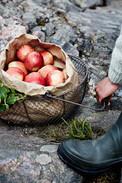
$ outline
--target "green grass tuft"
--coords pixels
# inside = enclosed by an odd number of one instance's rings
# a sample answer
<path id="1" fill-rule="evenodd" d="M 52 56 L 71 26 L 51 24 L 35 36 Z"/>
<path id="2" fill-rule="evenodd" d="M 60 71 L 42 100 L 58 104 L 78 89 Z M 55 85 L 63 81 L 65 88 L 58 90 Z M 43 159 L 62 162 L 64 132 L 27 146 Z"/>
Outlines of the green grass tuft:
<path id="1" fill-rule="evenodd" d="M 68 137 L 71 138 L 77 138 L 82 140 L 85 139 L 91 139 L 93 136 L 93 132 L 90 124 L 87 120 L 83 119 L 79 119 L 75 118 L 67 122 L 65 120 L 63 121 L 67 124 L 68 128 Z"/>

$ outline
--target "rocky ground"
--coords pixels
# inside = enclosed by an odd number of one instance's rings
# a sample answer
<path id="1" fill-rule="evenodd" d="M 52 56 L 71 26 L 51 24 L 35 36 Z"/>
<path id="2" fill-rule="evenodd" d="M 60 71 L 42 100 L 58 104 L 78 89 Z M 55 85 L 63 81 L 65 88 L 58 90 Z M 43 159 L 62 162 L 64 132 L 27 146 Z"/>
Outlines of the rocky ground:
<path id="1" fill-rule="evenodd" d="M 75 56 L 78 56 L 84 60 L 90 69 L 90 78 L 89 85 L 92 86 L 99 80 L 106 75 L 110 61 L 112 51 L 120 30 L 120 26 L 122 23 L 122 1 L 120 0 L 75 0 L 0 0 L 0 51 L 2 51 L 7 43 L 9 41 L 17 35 L 27 32 L 38 36 L 42 41 L 54 42 L 62 46 L 66 52 Z M 120 177 L 120 169 L 116 172 L 110 172 L 101 177 L 95 178 L 84 178 L 79 175 L 70 169 L 59 160 L 56 152 L 58 145 L 58 143 L 47 136 L 47 138 L 42 138 L 42 127 L 15 127 L 5 124 L 1 120 L 0 129 L 0 182 L 3 183 L 78 183 L 85 182 L 110 183 L 121 182 Z M 84 108 L 78 110 L 77 115 L 79 117 L 85 117 L 96 129 L 107 130 L 116 120 L 122 108 L 121 91 L 116 93 L 113 99 L 112 109 L 104 112 L 94 112 Z M 85 98 L 83 104 L 95 107 L 96 100 L 88 93 Z M 51 129 L 51 126 L 45 127 L 45 133 Z"/>

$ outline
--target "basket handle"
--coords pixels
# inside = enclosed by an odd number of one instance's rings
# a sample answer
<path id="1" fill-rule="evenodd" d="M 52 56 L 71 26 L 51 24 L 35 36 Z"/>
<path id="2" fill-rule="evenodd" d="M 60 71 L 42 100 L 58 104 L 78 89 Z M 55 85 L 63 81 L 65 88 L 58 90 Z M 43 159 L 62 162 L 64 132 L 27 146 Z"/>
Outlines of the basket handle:
<path id="1" fill-rule="evenodd" d="M 64 102 L 75 105 L 80 107 L 87 108 L 91 110 L 93 110 L 97 112 L 102 112 L 106 110 L 108 110 L 108 102 L 107 104 L 106 100 L 103 102 L 101 106 L 96 109 L 97 108 L 90 107 L 79 103 L 64 99 L 60 97 L 55 96 L 50 93 L 47 93 L 43 96 L 51 99 L 53 99 L 58 100 Z"/>

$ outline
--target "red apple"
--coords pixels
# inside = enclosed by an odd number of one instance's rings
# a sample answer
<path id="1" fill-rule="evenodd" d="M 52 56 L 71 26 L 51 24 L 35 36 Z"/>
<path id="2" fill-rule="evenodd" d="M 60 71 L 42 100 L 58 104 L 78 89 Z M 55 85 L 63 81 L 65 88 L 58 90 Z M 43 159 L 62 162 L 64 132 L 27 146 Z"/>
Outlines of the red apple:
<path id="1" fill-rule="evenodd" d="M 8 68 L 15 67 L 13 68 L 18 68 L 23 71 L 25 77 L 27 75 L 27 71 L 24 64 L 22 62 L 18 61 L 13 61 L 9 63 Z"/>
<path id="2" fill-rule="evenodd" d="M 22 81 L 24 79 L 24 75 L 23 71 L 18 68 L 12 67 L 14 68 L 10 67 L 12 68 L 9 68 L 6 72 L 11 76 L 16 78 L 17 79 Z"/>
<path id="3" fill-rule="evenodd" d="M 55 86 L 64 82 L 64 76 L 63 72 L 58 70 L 54 70 L 54 71 L 48 73 L 47 78 L 46 76 L 47 85 L 50 86 Z"/>
<path id="4" fill-rule="evenodd" d="M 44 65 L 53 65 L 54 64 L 53 55 L 49 52 L 45 50 L 46 51 L 41 51 L 39 52 L 42 57 L 43 57 Z"/>
<path id="5" fill-rule="evenodd" d="M 17 52 L 17 56 L 20 60 L 24 62 L 24 61 L 28 54 L 32 52 L 33 51 L 35 50 L 30 46 L 28 45 L 24 45 L 22 46 L 21 46 Z"/>
<path id="6" fill-rule="evenodd" d="M 24 81 L 27 82 L 34 83 L 42 85 L 46 85 L 45 79 L 37 72 L 33 72 L 31 73 L 26 76 Z"/>
<path id="7" fill-rule="evenodd" d="M 42 57 L 38 52 L 34 51 L 30 53 L 29 53 L 26 58 L 24 64 L 25 62 L 25 66 L 27 70 L 32 71 L 36 71 L 40 69 L 43 65 L 43 58 Z"/>
<path id="8" fill-rule="evenodd" d="M 57 70 L 57 68 L 55 66 L 51 65 L 47 65 L 43 67 L 38 71 L 44 79 L 45 78 L 46 78 L 48 73 L 52 71 Z"/>

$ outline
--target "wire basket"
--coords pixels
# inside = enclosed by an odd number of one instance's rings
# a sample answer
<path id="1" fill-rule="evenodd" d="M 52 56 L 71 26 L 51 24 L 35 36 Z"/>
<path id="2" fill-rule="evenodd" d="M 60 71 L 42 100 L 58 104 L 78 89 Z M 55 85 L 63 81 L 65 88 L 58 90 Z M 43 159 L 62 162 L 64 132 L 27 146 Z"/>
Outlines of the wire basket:
<path id="1" fill-rule="evenodd" d="M 60 121 L 61 117 L 65 118 L 73 116 L 71 114 L 77 109 L 75 105 L 62 101 L 51 98 L 47 95 L 41 96 L 43 95 L 39 96 L 29 96 L 23 101 L 19 102 L 15 104 L 8 110 L 0 113 L 0 118 L 4 121 L 8 123 L 15 124 L 23 125 L 24 124 L 32 125 L 36 124 L 55 123 L 59 121 Z M 85 95 L 87 82 L 88 70 L 84 62 L 80 58 L 72 56 L 70 56 L 71 60 L 73 63 L 79 75 L 79 82 L 78 86 L 71 91 L 69 92 L 64 95 L 60 96 L 60 98 L 75 102 L 82 103 L 83 99 Z"/>

